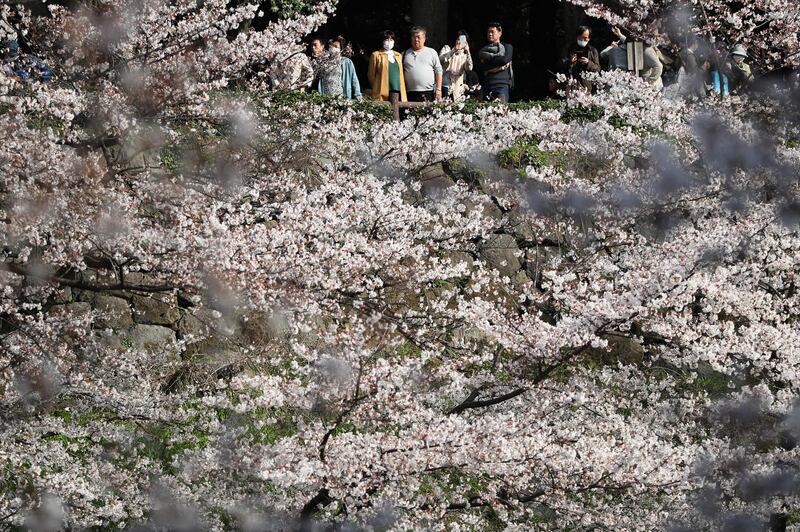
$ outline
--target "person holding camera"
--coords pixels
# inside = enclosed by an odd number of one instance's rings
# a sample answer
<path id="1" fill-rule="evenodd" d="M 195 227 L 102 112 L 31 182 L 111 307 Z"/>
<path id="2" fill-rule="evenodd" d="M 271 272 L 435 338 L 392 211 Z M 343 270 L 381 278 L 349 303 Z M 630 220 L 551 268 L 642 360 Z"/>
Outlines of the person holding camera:
<path id="1" fill-rule="evenodd" d="M 453 47 L 446 45 L 440 51 L 440 59 L 444 71 L 442 91 L 443 98 L 449 98 L 456 103 L 464 100 L 466 96 L 465 75 L 473 70 L 473 61 L 470 50 L 468 36 L 464 30 L 458 32 L 456 41 Z"/>
<path id="2" fill-rule="evenodd" d="M 612 26 L 610 31 L 616 38 L 610 45 L 600 52 L 600 58 L 607 62 L 609 71 L 620 70 L 627 70 L 628 65 L 627 38 L 618 27 Z"/>
<path id="3" fill-rule="evenodd" d="M 591 72 L 600 72 L 601 68 L 600 63 L 599 52 L 589 43 L 591 34 L 591 31 L 589 27 L 583 25 L 578 27 L 576 34 L 576 41 L 572 44 L 567 53 L 566 57 L 562 59 L 562 66 L 566 74 L 576 83 L 578 88 L 591 91 L 593 87 L 592 81 L 585 78 L 583 74 Z"/>

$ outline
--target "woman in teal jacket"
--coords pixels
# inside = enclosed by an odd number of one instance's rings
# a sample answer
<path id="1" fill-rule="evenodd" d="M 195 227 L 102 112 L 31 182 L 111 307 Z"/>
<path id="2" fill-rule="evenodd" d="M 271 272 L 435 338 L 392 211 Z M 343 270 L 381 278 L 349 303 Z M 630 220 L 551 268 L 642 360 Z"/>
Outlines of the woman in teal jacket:
<path id="1" fill-rule="evenodd" d="M 320 93 L 352 99 L 360 100 L 362 96 L 360 86 L 352 60 L 343 56 L 342 52 L 346 49 L 346 42 L 342 36 L 328 41 L 328 51 L 326 60 L 322 62 L 321 67 L 319 89 Z"/>

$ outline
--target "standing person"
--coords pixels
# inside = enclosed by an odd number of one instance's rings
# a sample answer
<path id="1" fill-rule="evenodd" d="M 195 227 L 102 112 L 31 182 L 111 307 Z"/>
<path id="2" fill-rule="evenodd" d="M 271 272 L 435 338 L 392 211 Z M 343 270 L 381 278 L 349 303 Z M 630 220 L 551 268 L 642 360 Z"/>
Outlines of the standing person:
<path id="1" fill-rule="evenodd" d="M 325 52 L 325 43 L 321 36 L 314 36 L 311 40 L 311 55 L 312 59 L 321 59 Z"/>
<path id="2" fill-rule="evenodd" d="M 707 79 L 707 86 L 710 93 L 717 96 L 726 97 L 730 94 L 729 78 L 724 58 L 724 54 L 719 45 L 712 44 L 707 57 L 704 62 L 704 69 L 708 72 Z"/>
<path id="3" fill-rule="evenodd" d="M 590 91 L 593 89 L 593 83 L 584 77 L 584 74 L 590 72 L 598 72 L 601 70 L 599 54 L 597 50 L 589 43 L 591 35 L 591 31 L 589 27 L 582 25 L 577 28 L 576 35 L 576 40 L 569 49 L 566 57 L 561 61 L 566 74 L 578 83 L 578 87 Z"/>
<path id="4" fill-rule="evenodd" d="M 727 71 L 730 72 L 730 87 L 731 91 L 739 91 L 747 86 L 754 78 L 751 67 L 745 61 L 748 56 L 745 47 L 738 43 L 733 49 L 731 53 L 732 61 L 727 64 Z"/>
<path id="5" fill-rule="evenodd" d="M 678 77 L 678 94 L 689 97 L 703 97 L 706 95 L 705 78 L 706 74 L 705 63 L 705 54 L 707 51 L 707 46 L 699 35 L 690 35 L 687 38 L 685 47 L 680 52 L 679 57 L 681 65 Z"/>
<path id="6" fill-rule="evenodd" d="M 478 71 L 483 75 L 482 89 L 483 97 L 489 100 L 500 100 L 504 103 L 509 102 L 510 92 L 513 87 L 513 45 L 501 41 L 503 32 L 501 24 L 496 22 L 490 22 L 487 27 L 487 36 L 488 44 L 481 48 L 479 55 Z"/>
<path id="7" fill-rule="evenodd" d="M 318 91 L 320 94 L 338 97 L 342 97 L 344 92 L 343 83 L 343 69 L 341 51 L 338 47 L 333 45 L 333 40 L 329 41 L 328 50 L 315 62 L 315 73 L 318 80 Z"/>
<path id="8" fill-rule="evenodd" d="M 325 42 L 322 37 L 316 35 L 311 38 L 310 44 L 311 54 L 310 60 L 314 74 L 310 88 L 311 91 L 319 92 L 319 86 L 320 78 L 319 80 L 320 65 L 325 57 Z"/>
<path id="9" fill-rule="evenodd" d="M 431 48 L 425 47 L 426 37 L 426 30 L 422 27 L 416 26 L 411 29 L 411 46 L 403 55 L 403 66 L 408 100 L 418 102 L 428 102 L 441 100 L 442 95 L 442 86 L 443 68 L 438 54 Z"/>
<path id="10" fill-rule="evenodd" d="M 442 48 L 439 56 L 444 70 L 443 83 L 443 98 L 449 98 L 456 103 L 464 100 L 466 96 L 465 75 L 473 70 L 473 59 L 471 55 L 468 35 L 462 30 L 457 33 L 456 41 L 453 47 L 446 45 Z"/>
<path id="11" fill-rule="evenodd" d="M 338 69 L 341 73 L 341 78 L 340 83 L 342 91 L 340 95 L 347 99 L 355 99 L 360 100 L 362 97 L 359 81 L 356 74 L 355 67 L 351 59 L 343 55 L 343 51 L 347 48 L 347 44 L 342 35 L 328 41 L 328 47 L 329 61 L 339 63 Z M 329 83 L 320 83 L 320 94 L 328 94 L 329 87 Z"/>
<path id="12" fill-rule="evenodd" d="M 394 50 L 395 40 L 394 32 L 384 31 L 381 35 L 380 43 L 381 49 L 372 53 L 369 61 L 368 76 L 371 88 L 372 99 L 386 101 L 390 100 L 390 94 L 397 93 L 400 101 L 404 102 L 408 101 L 406 92 L 404 74 L 401 64 L 402 60 L 402 55 Z"/>
<path id="13" fill-rule="evenodd" d="M 600 52 L 600 58 L 608 62 L 608 70 L 627 70 L 628 64 L 626 37 L 617 26 L 612 26 L 611 33 L 617 38 L 610 45 Z"/>
<path id="14" fill-rule="evenodd" d="M 270 75 L 271 86 L 273 90 L 299 91 L 304 92 L 311 87 L 314 77 L 314 71 L 310 59 L 302 52 L 297 52 L 283 59 L 275 61 L 269 73 Z"/>
<path id="15" fill-rule="evenodd" d="M 661 54 L 657 47 L 656 43 L 658 38 L 657 34 L 648 38 L 644 39 L 643 62 L 643 69 L 641 73 L 642 78 L 657 91 L 662 91 L 664 87 L 662 76 L 664 71 L 664 65 L 661 59 Z"/>

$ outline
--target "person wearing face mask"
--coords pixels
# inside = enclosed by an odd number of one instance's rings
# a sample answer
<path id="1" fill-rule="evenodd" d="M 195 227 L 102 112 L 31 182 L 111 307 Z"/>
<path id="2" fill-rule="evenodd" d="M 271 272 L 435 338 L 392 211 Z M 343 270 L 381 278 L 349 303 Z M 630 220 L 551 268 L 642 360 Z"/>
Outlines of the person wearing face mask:
<path id="1" fill-rule="evenodd" d="M 398 93 L 401 102 L 408 101 L 406 92 L 401 53 L 394 51 L 395 41 L 395 34 L 390 31 L 384 31 L 380 37 L 381 48 L 372 53 L 369 61 L 368 76 L 371 87 L 372 99 L 388 101 L 391 93 Z"/>
<path id="2" fill-rule="evenodd" d="M 350 58 L 343 56 L 343 50 L 347 49 L 347 43 L 343 37 L 339 36 L 328 41 L 328 59 L 322 63 L 321 74 L 319 89 L 319 93 L 341 96 L 347 99 L 361 99 L 362 95 L 354 64 Z M 338 73 L 340 77 L 338 81 L 330 79 L 329 76 L 334 76 Z"/>
<path id="3" fill-rule="evenodd" d="M 738 43 L 733 49 L 731 53 L 731 60 L 727 65 L 727 70 L 730 74 L 730 90 L 733 92 L 739 92 L 755 79 L 750 65 L 745 62 L 748 56 L 745 47 Z"/>
<path id="4" fill-rule="evenodd" d="M 589 43 L 591 32 L 590 28 L 586 26 L 579 26 L 576 32 L 576 41 L 569 49 L 565 58 L 562 59 L 562 67 L 565 73 L 576 83 L 578 88 L 591 91 L 593 87 L 592 81 L 584 78 L 585 73 L 601 71 L 599 52 Z"/>
<path id="5" fill-rule="evenodd" d="M 319 80 L 318 91 L 320 94 L 338 97 L 343 96 L 344 92 L 342 80 L 343 78 L 343 68 L 342 63 L 341 50 L 338 45 L 334 40 L 329 40 L 327 48 L 324 54 L 315 65 L 315 70 L 316 76 Z"/>

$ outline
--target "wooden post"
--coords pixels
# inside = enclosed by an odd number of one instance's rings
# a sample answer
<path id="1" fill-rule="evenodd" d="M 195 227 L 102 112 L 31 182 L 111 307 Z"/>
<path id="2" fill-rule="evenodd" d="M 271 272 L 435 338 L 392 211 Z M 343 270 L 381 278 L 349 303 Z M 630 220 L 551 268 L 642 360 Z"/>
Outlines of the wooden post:
<path id="1" fill-rule="evenodd" d="M 392 105 L 393 117 L 394 120 L 400 122 L 400 94 L 396 92 L 390 92 L 389 96 L 391 105 Z"/>

